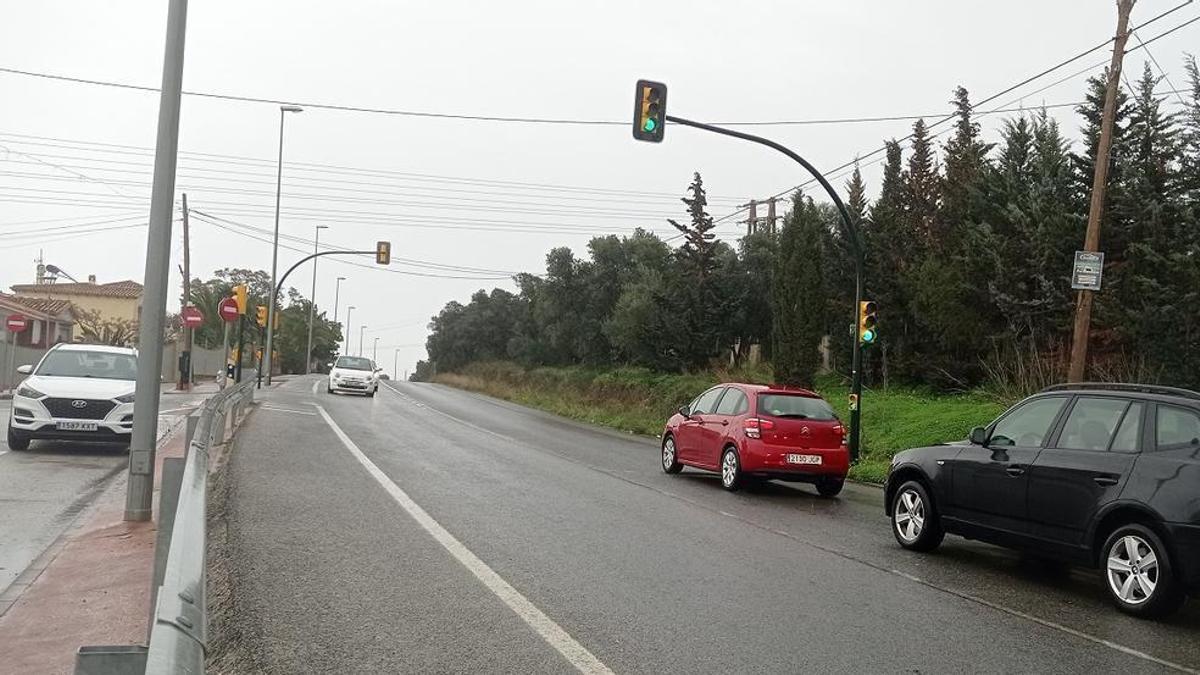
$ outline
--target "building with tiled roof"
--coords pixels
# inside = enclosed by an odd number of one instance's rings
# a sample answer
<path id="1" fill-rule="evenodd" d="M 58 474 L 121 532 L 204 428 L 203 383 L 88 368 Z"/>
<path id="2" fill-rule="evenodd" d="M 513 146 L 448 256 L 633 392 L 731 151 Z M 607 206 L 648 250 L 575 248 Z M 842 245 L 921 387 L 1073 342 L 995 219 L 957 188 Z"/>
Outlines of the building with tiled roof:
<path id="1" fill-rule="evenodd" d="M 0 293 L 0 314 L 4 317 L 16 314 L 25 317 L 30 323 L 30 327 L 17 336 L 17 345 L 32 347 L 47 347 L 56 343 L 72 341 L 74 332 L 75 312 L 72 302 L 64 299 L 30 298 Z M 11 337 L 5 333 L 6 342 L 11 341 Z"/>
<path id="2" fill-rule="evenodd" d="M 87 283 L 48 283 L 20 284 L 12 286 L 13 293 L 20 298 L 53 301 L 68 301 L 79 311 L 97 314 L 101 319 L 110 320 L 136 321 L 139 317 L 143 286 L 132 279 L 106 283 L 96 283 L 93 276 Z"/>

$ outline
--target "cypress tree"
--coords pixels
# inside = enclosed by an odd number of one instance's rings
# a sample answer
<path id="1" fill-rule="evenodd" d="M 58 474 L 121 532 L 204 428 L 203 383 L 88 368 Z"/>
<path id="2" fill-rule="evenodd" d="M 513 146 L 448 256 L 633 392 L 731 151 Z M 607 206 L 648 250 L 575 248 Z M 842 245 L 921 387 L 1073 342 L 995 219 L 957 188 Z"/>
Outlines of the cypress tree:
<path id="1" fill-rule="evenodd" d="M 824 277 L 823 250 L 828 234 L 827 227 L 818 207 L 798 191 L 793 198 L 793 204 L 780 235 L 779 250 L 772 286 L 774 348 L 773 352 L 776 380 L 782 384 L 811 387 L 820 363 L 819 344 L 825 333 L 826 290 Z"/>

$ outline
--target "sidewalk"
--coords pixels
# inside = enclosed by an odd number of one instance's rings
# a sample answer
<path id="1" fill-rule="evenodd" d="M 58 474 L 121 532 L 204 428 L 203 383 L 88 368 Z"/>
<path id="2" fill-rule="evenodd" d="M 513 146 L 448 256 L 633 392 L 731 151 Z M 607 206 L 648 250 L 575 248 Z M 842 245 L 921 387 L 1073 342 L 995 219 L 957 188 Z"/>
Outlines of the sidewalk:
<path id="1" fill-rule="evenodd" d="M 127 479 L 123 475 L 82 515 L 74 528 L 68 531 L 22 574 L 0 598 L 0 670 L 9 675 L 71 674 L 74 670 L 75 652 L 82 645 L 146 644 L 147 634 L 156 522 L 129 523 L 123 520 Z M 185 424 L 178 424 L 158 448 L 153 512 L 157 515 L 162 458 L 184 456 Z"/>

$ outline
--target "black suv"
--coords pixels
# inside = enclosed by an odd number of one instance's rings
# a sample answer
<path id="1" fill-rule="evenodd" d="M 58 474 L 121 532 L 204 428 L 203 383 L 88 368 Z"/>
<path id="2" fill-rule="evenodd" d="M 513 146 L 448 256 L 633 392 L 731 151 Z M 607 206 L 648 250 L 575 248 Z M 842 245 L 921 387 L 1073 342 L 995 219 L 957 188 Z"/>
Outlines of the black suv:
<path id="1" fill-rule="evenodd" d="M 906 549 L 928 552 L 938 546 L 947 532 L 1101 569 L 1112 600 L 1123 611 L 1140 616 L 1162 616 L 1177 609 L 1188 591 L 1200 592 L 1200 393 L 1167 387 L 1104 383 L 1056 385 L 1018 403 L 988 426 L 973 429 L 967 442 L 906 450 L 896 455 L 889 470 L 885 504 L 896 540 Z"/>

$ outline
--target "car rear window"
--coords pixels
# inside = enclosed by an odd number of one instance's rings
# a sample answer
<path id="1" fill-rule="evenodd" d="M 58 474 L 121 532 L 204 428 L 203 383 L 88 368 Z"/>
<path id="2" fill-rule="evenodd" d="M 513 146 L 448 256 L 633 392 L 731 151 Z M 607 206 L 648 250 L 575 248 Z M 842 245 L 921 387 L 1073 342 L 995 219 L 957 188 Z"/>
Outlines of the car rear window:
<path id="1" fill-rule="evenodd" d="M 763 415 L 779 417 L 791 417 L 818 420 L 832 420 L 837 418 L 830 405 L 822 399 L 796 394 L 767 393 L 757 395 L 758 406 L 757 410 L 759 415 Z"/>

